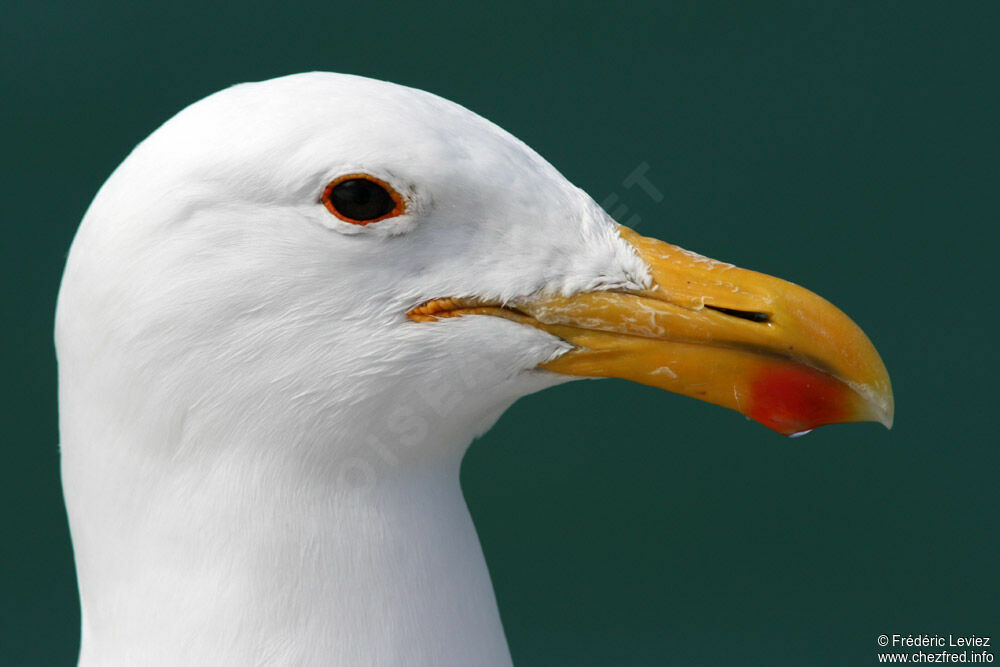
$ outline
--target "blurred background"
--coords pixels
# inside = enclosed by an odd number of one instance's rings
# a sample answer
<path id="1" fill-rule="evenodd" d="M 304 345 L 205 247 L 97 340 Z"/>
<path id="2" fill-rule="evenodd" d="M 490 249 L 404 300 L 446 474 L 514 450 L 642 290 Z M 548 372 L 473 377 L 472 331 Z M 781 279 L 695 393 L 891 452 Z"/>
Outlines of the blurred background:
<path id="1" fill-rule="evenodd" d="M 0 131 L 2 135 L 4 356 L 0 563 L 0 664 L 69 665 L 76 659 L 79 620 L 72 555 L 59 484 L 55 361 L 51 337 L 54 304 L 65 256 L 79 220 L 102 182 L 137 142 L 184 106 L 224 86 L 310 69 L 356 73 L 426 89 L 463 104 L 522 138 L 627 225 L 707 255 L 799 282 L 833 301 L 855 319 L 877 345 L 893 377 L 898 416 L 891 432 L 871 423 L 830 427 L 791 441 L 720 408 L 620 381 L 576 382 L 521 400 L 466 455 L 462 483 L 484 546 L 513 656 L 517 665 L 853 665 L 874 663 L 878 634 L 999 634 L 997 382 L 998 118 L 1000 12 L 994 3 L 575 2 L 550 4 L 513 2 L 448 7 L 432 3 L 78 3 L 6 0 L 0 8 Z M 628 179 L 638 168 L 662 198 Z"/>

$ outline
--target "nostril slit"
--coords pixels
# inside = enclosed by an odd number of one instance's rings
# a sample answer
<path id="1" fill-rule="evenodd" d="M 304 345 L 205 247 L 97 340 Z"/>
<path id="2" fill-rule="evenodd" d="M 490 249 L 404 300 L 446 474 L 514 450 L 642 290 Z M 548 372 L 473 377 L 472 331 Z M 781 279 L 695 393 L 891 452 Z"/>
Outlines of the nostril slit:
<path id="1" fill-rule="evenodd" d="M 770 316 L 765 313 L 754 311 L 747 311 L 720 307 L 706 304 L 705 307 L 712 310 L 731 316 L 759 323 L 766 323 L 770 322 Z"/>

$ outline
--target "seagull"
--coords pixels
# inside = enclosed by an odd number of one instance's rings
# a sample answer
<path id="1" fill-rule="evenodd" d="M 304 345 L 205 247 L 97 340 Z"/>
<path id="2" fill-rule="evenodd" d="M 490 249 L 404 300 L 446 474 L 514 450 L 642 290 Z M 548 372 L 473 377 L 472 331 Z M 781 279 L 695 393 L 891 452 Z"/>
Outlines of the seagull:
<path id="1" fill-rule="evenodd" d="M 307 73 L 230 87 L 188 106 L 139 144 L 103 185 L 85 215 L 71 247 L 59 294 L 55 332 L 59 372 L 61 468 L 82 604 L 81 665 L 510 665 L 511 659 L 481 547 L 459 486 L 463 452 L 519 397 L 577 378 L 619 377 L 731 408 L 786 436 L 831 423 L 873 420 L 891 426 L 894 404 L 888 374 L 871 341 L 842 311 L 800 286 L 699 255 L 622 227 L 526 144 L 464 107 L 423 91 L 357 76 Z"/>

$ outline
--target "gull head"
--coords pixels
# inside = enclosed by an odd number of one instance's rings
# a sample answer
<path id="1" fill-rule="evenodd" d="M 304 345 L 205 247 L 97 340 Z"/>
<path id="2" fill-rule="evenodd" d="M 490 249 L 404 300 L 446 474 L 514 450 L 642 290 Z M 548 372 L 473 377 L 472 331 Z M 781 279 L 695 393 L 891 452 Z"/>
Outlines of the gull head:
<path id="1" fill-rule="evenodd" d="M 393 407 L 431 402 L 436 423 L 447 424 L 449 416 L 465 415 L 454 434 L 460 441 L 470 426 L 482 431 L 514 398 L 565 379 L 538 366 L 572 349 L 572 344 L 540 329 L 497 317 L 450 318 L 421 326 L 408 313 L 444 296 L 502 305 L 542 293 L 567 295 L 596 290 L 640 290 L 650 286 L 650 271 L 601 208 L 522 142 L 465 108 L 425 92 L 360 77 L 314 73 L 231 87 L 187 108 L 142 142 L 106 183 L 89 210 L 74 243 L 60 298 L 57 339 L 62 370 L 80 383 L 105 382 L 91 391 L 113 391 L 120 410 L 171 423 L 172 445 L 206 437 L 205 429 L 236 433 L 297 421 L 287 433 L 321 443 L 347 411 L 355 424 L 387 417 Z"/>
<path id="2" fill-rule="evenodd" d="M 231 87 L 185 109 L 140 144 L 100 190 L 74 242 L 60 299 L 57 341 L 65 372 L 119 394 L 118 408 L 169 422 L 174 445 L 218 428 L 229 434 L 286 426 L 286 432 L 319 444 L 349 411 L 359 426 L 385 417 L 387 407 L 430 402 L 435 424 L 456 424 L 454 438 L 461 448 L 469 431 L 482 432 L 516 397 L 574 377 L 621 376 L 734 408 L 788 435 L 835 421 L 891 420 L 891 392 L 883 365 L 862 332 L 835 308 L 798 286 L 703 258 L 620 227 L 591 199 L 524 143 L 467 109 L 426 92 L 354 76 L 312 73 Z"/>
<path id="3" fill-rule="evenodd" d="M 888 373 L 865 333 L 831 303 L 792 283 L 706 258 L 623 227 L 529 147 L 484 118 L 430 93 L 358 77 L 314 72 L 232 87 L 189 106 L 140 143 L 102 187 L 80 226 L 67 262 L 56 317 L 63 480 L 81 589 L 84 640 L 80 664 L 297 664 L 510 664 L 488 575 L 458 484 L 458 466 L 465 448 L 519 397 L 572 378 L 620 377 L 733 409 L 787 436 L 830 423 L 873 420 L 891 425 L 893 406 Z"/>

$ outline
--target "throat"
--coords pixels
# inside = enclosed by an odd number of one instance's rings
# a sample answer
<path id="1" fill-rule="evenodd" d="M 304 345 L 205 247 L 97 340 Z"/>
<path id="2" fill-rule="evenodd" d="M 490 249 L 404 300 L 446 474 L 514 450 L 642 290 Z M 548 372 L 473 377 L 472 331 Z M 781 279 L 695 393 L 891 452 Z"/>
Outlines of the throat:
<path id="1" fill-rule="evenodd" d="M 426 353 L 432 348 L 344 333 L 325 361 L 283 345 L 246 359 L 234 353 L 231 366 L 220 368 L 210 346 L 191 349 L 188 359 L 136 364 L 110 348 L 92 385 L 75 385 L 65 350 L 60 362 L 60 423 L 63 482 L 80 586 L 82 613 L 81 665 L 269 664 L 510 665 L 510 659 L 483 554 L 459 486 L 459 466 L 466 449 L 516 398 L 562 381 L 553 374 L 524 372 L 552 354 L 552 338 L 527 327 L 497 327 L 495 318 L 457 318 L 446 329 L 420 328 L 453 343 L 445 356 Z M 159 369 L 157 377 L 135 376 L 135 367 Z"/>

